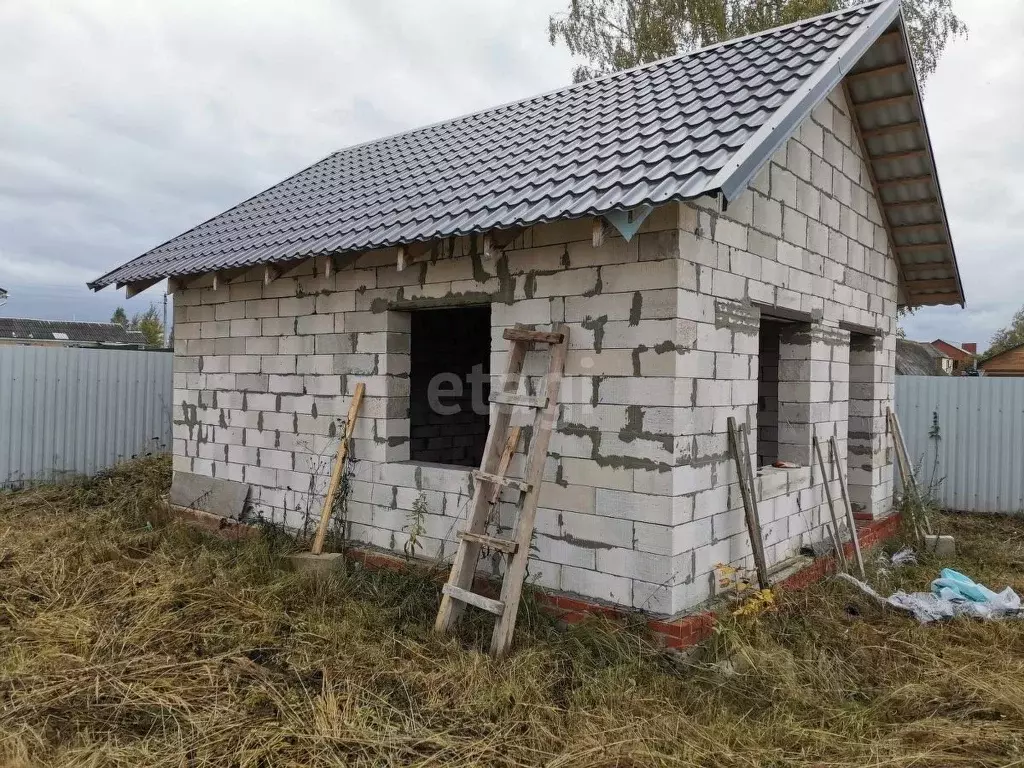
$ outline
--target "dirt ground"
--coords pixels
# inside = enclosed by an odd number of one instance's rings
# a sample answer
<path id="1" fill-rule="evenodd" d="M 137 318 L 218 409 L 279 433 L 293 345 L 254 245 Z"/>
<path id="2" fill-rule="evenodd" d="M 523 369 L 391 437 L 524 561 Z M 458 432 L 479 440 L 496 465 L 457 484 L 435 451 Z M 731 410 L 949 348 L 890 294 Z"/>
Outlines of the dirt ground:
<path id="1" fill-rule="evenodd" d="M 663 653 L 633 625 L 596 621 L 561 630 L 528 604 L 511 658 L 498 664 L 482 653 L 491 632 L 487 617 L 474 615 L 456 638 L 439 638 L 429 630 L 438 601 L 438 586 L 415 573 L 369 573 L 358 569 L 320 583 L 281 569 L 288 542 L 272 535 L 238 545 L 216 540 L 167 519 L 157 503 L 170 479 L 166 460 L 141 460 L 81 486 L 0 493 L 0 764 L 8 766 L 476 766 L 1024 766 L 1024 622 L 983 623 L 963 620 L 929 628 L 883 610 L 844 584 L 832 581 L 779 597 L 774 611 L 726 619 L 702 653 L 683 661 Z M 1024 520 L 943 516 L 937 527 L 958 537 L 959 557 L 943 564 L 925 557 L 917 567 L 879 569 L 878 553 L 871 553 L 872 583 L 885 594 L 897 588 L 925 589 L 942 565 L 954 567 L 998 590 L 1008 584 L 1024 594 Z"/>

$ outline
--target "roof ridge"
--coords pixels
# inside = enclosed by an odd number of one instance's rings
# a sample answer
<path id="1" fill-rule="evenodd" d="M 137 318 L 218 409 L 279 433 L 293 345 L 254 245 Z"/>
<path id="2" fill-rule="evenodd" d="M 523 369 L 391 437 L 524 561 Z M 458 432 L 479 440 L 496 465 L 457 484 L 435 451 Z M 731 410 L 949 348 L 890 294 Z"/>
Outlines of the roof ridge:
<path id="1" fill-rule="evenodd" d="M 476 117 L 561 93 L 565 93 L 646 69 L 660 66 L 672 61 L 680 60 L 743 42 L 834 17 L 859 12 L 868 7 L 882 5 L 890 0 L 868 0 L 862 3 L 835 11 L 726 40 L 652 61 L 639 64 L 629 68 L 603 74 L 585 81 L 564 85 L 545 91 L 462 114 L 364 141 L 334 150 L 328 157 L 346 154 L 357 149 Z"/>

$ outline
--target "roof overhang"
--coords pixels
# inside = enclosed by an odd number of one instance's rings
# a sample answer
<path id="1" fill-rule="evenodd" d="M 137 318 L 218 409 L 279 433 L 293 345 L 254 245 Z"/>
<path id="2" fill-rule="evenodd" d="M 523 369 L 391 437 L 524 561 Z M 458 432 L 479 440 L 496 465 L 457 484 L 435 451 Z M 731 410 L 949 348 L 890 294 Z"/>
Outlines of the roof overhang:
<path id="1" fill-rule="evenodd" d="M 964 305 L 965 299 L 924 111 L 919 85 L 910 51 L 904 19 L 901 11 L 889 27 L 874 42 L 845 77 L 843 85 L 850 104 L 880 210 L 899 269 L 900 283 L 899 300 L 900 306 Z"/>

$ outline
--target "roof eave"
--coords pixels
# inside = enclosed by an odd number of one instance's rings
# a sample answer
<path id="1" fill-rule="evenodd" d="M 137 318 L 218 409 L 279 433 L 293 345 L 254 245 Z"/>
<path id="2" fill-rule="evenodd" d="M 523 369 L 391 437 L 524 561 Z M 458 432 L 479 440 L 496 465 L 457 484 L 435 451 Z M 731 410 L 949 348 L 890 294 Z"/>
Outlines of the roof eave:
<path id="1" fill-rule="evenodd" d="M 940 181 L 937 163 L 936 164 L 925 112 L 916 67 L 910 47 L 906 27 L 905 17 L 900 5 L 898 16 L 898 23 L 899 29 L 911 71 L 912 89 L 920 111 L 922 128 L 926 139 L 926 151 L 931 166 L 937 201 L 944 230 L 949 247 L 951 259 L 951 266 L 955 276 L 960 301 L 959 306 L 964 309 L 966 302 L 966 297 L 961 277 L 954 243 L 948 223 L 948 218 Z M 934 306 L 939 304 L 918 304 L 917 306 Z"/>

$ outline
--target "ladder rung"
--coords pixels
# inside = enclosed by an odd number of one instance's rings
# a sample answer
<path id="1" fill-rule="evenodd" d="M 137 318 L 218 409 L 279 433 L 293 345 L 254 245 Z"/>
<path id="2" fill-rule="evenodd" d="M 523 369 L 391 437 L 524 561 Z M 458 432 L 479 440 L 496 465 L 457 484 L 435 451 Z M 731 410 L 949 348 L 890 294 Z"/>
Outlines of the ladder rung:
<path id="1" fill-rule="evenodd" d="M 536 342 L 550 344 L 557 344 L 563 342 L 563 333 L 538 331 L 521 328 L 507 328 L 502 335 L 505 340 L 516 342 Z"/>
<path id="2" fill-rule="evenodd" d="M 496 392 L 491 394 L 490 399 L 490 403 L 495 403 L 513 406 L 529 407 L 538 409 L 546 407 L 548 402 L 548 395 L 535 396 L 516 393 L 504 392 Z"/>
<path id="3" fill-rule="evenodd" d="M 514 554 L 518 549 L 518 544 L 514 541 L 490 536 L 483 534 L 479 534 L 463 531 L 457 532 L 457 537 L 464 540 L 478 543 L 491 549 L 505 552 L 509 554 Z"/>
<path id="4" fill-rule="evenodd" d="M 473 470 L 473 478 L 481 481 L 517 489 L 525 493 L 529 491 L 532 486 L 528 483 L 519 479 L 487 473 L 479 470 Z"/>
<path id="5" fill-rule="evenodd" d="M 498 600 L 489 599 L 478 594 L 446 583 L 442 588 L 443 593 L 454 599 L 464 603 L 470 604 L 501 617 L 504 612 L 505 604 Z"/>

